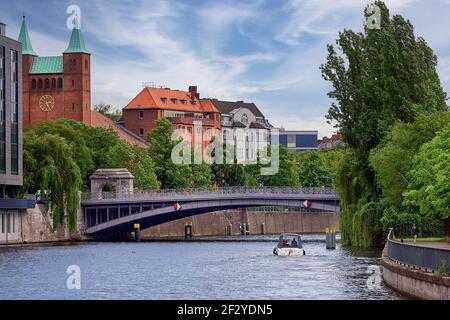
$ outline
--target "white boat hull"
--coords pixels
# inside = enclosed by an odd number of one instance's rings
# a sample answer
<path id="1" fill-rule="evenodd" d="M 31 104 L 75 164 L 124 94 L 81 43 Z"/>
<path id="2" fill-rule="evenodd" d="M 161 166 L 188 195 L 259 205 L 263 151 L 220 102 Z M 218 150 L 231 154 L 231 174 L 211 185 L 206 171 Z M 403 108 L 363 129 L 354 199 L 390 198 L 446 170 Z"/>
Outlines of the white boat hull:
<path id="1" fill-rule="evenodd" d="M 301 256 L 305 255 L 305 252 L 303 248 L 275 248 L 273 252 L 275 255 L 282 256 Z"/>

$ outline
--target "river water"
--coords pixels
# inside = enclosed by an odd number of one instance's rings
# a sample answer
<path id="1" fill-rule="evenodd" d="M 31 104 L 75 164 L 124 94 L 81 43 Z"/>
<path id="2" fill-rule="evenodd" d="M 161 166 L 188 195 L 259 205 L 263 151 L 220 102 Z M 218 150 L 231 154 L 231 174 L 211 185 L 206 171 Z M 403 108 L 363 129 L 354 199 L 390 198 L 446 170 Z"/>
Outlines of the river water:
<path id="1" fill-rule="evenodd" d="M 279 257 L 272 254 L 278 236 L 264 236 L 229 238 L 208 238 L 204 241 L 126 242 L 101 242 L 43 246 L 0 247 L 0 300 L 7 299 L 397 299 L 402 298 L 384 286 L 379 276 L 380 252 L 372 250 L 357 250 L 345 248 L 338 245 L 336 250 L 326 250 L 324 235 L 308 235 L 303 237 L 306 256 L 298 257 Z M 69 290 L 66 284 L 68 276 L 67 268 L 73 265 L 79 266 L 81 288 Z"/>

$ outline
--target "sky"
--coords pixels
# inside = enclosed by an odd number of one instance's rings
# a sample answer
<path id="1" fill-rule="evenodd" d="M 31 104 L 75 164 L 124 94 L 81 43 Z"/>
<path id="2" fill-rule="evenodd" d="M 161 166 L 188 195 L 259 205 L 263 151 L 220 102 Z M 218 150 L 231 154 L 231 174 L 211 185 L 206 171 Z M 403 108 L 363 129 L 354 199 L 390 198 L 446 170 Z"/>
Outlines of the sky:
<path id="1" fill-rule="evenodd" d="M 41 56 L 61 55 L 68 45 L 70 34 L 66 21 L 69 15 L 66 11 L 69 5 L 77 4 L 81 10 L 81 26 L 87 48 L 91 52 L 92 80 L 92 105 L 102 102 L 121 109 L 139 92 L 145 82 L 185 91 L 191 85 L 197 85 L 201 96 L 232 101 L 242 100 L 255 103 L 274 126 L 292 130 L 319 130 L 319 137 L 332 134 L 336 129 L 327 123 L 325 116 L 332 102 L 327 96 L 330 86 L 322 77 L 319 68 L 326 60 L 326 45 L 334 43 L 339 31 L 346 29 L 362 32 L 364 19 L 364 7 L 371 1 L 357 0 L 177 0 L 81 0 L 77 1 L 57 0 L 0 0 L 0 21 L 7 23 L 7 36 L 17 39 L 23 14 L 25 14 L 34 51 Z M 450 0 L 385 0 L 392 14 L 401 14 L 414 24 L 416 35 L 424 37 L 438 58 L 438 71 L 445 91 L 450 92 Z"/>

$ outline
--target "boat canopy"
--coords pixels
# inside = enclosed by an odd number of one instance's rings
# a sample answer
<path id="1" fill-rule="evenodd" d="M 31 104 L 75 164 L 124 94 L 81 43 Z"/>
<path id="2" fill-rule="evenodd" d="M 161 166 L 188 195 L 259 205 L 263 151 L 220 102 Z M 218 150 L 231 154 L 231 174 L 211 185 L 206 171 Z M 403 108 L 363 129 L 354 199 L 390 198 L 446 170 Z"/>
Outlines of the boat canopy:
<path id="1" fill-rule="evenodd" d="M 285 233 L 280 235 L 279 240 L 277 247 L 280 248 L 302 248 L 302 244 L 300 235 L 291 233 Z"/>

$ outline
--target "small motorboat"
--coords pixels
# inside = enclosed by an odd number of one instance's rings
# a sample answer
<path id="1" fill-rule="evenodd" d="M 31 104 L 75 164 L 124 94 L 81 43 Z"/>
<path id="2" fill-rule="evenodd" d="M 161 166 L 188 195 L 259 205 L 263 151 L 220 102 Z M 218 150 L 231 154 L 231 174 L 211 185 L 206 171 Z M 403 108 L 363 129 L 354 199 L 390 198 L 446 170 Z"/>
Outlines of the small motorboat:
<path id="1" fill-rule="evenodd" d="M 303 248 L 300 235 L 291 233 L 284 233 L 280 235 L 278 244 L 273 250 L 273 255 L 284 256 L 302 256 L 306 254 Z"/>

